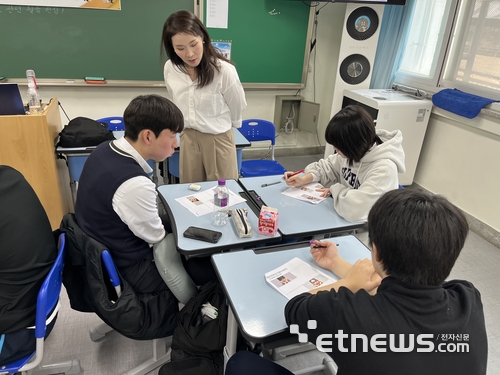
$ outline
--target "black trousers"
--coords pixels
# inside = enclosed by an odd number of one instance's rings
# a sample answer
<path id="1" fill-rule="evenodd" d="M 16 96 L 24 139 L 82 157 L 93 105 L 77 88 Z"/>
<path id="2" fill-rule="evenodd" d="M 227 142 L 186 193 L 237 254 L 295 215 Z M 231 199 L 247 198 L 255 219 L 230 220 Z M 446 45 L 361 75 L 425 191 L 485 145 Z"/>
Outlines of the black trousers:
<path id="1" fill-rule="evenodd" d="M 3 345 L 0 352 L 0 366 L 8 364 L 23 358 L 34 352 L 36 348 L 35 329 L 22 329 L 17 331 L 5 334 Z M 57 319 L 57 315 L 47 327 L 46 330 L 45 338 L 47 338 L 51 331 Z"/>
<path id="2" fill-rule="evenodd" d="M 281 366 L 269 360 L 265 359 L 254 353 L 246 351 L 239 351 L 228 360 L 225 375 L 253 375 L 257 374 L 262 375 L 293 375 L 293 373 Z"/>

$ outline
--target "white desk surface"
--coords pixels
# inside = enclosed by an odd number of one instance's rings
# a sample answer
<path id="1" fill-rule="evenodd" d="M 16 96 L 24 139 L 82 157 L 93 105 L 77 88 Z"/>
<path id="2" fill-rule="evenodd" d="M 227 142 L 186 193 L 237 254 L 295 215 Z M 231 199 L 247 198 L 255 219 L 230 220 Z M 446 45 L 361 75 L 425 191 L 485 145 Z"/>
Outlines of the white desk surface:
<path id="1" fill-rule="evenodd" d="M 212 218 L 211 213 L 198 217 L 193 214 L 174 199 L 186 196 L 197 192 L 188 189 L 189 184 L 171 184 L 159 186 L 158 190 L 165 199 L 168 205 L 169 216 L 176 240 L 178 251 L 183 254 L 190 256 L 208 255 L 225 250 L 234 250 L 280 241 L 281 237 L 278 231 L 274 237 L 267 236 L 259 234 L 257 230 L 258 226 L 258 219 L 256 215 L 250 208 L 246 202 L 231 206 L 228 208 L 248 208 L 248 219 L 253 231 L 253 236 L 249 238 L 239 238 L 236 234 L 230 218 L 225 226 L 216 226 L 211 222 Z M 222 232 L 222 236 L 218 243 L 214 244 L 210 243 L 183 237 L 183 232 L 190 226 L 195 226 Z M 227 180 L 227 187 L 232 191 L 237 194 L 243 190 L 235 180 Z M 202 187 L 201 191 L 209 189 L 217 185 L 215 181 L 199 182 Z"/>
<path id="2" fill-rule="evenodd" d="M 264 249 L 259 253 L 249 250 L 212 255 L 212 261 L 230 304 L 232 310 L 244 337 L 254 343 L 260 343 L 272 341 L 280 334 L 287 333 L 287 326 L 284 315 L 284 307 L 289 300 L 274 289 L 266 282 L 264 274 L 280 266 L 295 257 L 299 257 L 308 263 L 318 268 L 311 255 L 309 245 L 304 243 L 293 249 L 287 250 L 279 250 L 294 247 L 290 245 L 272 246 L 273 252 L 268 252 Z M 371 252 L 355 236 L 349 235 L 334 238 L 335 243 L 339 244 L 339 254 L 350 263 L 355 263 L 358 259 L 371 258 Z M 331 272 L 322 269 L 326 274 Z"/>
<path id="3" fill-rule="evenodd" d="M 303 237 L 329 233 L 344 233 L 365 226 L 364 222 L 348 222 L 337 213 L 334 208 L 331 196 L 317 205 L 283 195 L 282 192 L 289 188 L 281 176 L 265 176 L 263 177 L 240 178 L 239 182 L 249 191 L 253 190 L 260 197 L 262 202 L 267 206 L 277 208 L 279 213 L 279 229 L 284 238 Z M 279 184 L 263 187 L 261 185 L 267 183 L 271 183 L 280 181 Z"/>

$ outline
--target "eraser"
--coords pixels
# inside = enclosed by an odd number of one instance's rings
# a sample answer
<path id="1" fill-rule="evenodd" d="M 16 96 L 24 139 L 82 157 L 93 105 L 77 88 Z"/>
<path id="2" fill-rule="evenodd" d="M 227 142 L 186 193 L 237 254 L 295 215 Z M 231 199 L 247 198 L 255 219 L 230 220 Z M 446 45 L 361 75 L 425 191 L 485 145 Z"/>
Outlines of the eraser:
<path id="1" fill-rule="evenodd" d="M 188 185 L 188 189 L 195 191 L 197 191 L 201 190 L 201 185 L 197 184 L 193 184 L 195 183 Z"/>
<path id="2" fill-rule="evenodd" d="M 86 82 L 87 81 L 105 81 L 105 78 L 103 77 L 88 76 L 84 78 Z"/>

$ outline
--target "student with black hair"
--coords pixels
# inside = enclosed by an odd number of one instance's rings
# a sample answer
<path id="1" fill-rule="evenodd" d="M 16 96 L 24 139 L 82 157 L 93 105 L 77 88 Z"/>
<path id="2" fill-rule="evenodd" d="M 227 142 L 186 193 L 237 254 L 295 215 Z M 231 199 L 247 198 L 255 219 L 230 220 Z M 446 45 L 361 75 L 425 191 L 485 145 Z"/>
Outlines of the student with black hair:
<path id="1" fill-rule="evenodd" d="M 227 179 L 238 179 L 236 149 L 232 127 L 239 128 L 242 124 L 242 113 L 247 105 L 244 91 L 235 68 L 212 43 L 207 30 L 198 17 L 187 10 L 181 10 L 170 15 L 164 25 L 162 35 L 162 44 L 169 58 L 164 67 L 164 76 L 166 87 L 174 102 L 181 110 L 184 116 L 184 130 L 181 134 L 180 161 L 180 183 Z"/>
<path id="2" fill-rule="evenodd" d="M 311 245 L 311 254 L 318 265 L 333 271 L 342 279 L 337 282 L 296 296 L 287 303 L 284 314 L 288 325 L 297 324 L 299 332 L 307 334 L 309 342 L 318 344 L 321 340 L 338 367 L 338 375 L 361 374 L 399 375 L 486 374 L 488 348 L 484 316 L 480 293 L 470 282 L 462 280 L 446 281 L 464 245 L 468 232 L 468 224 L 462 212 L 442 196 L 406 189 L 387 192 L 374 204 L 368 217 L 369 242 L 372 248 L 372 260 L 361 260 L 352 265 L 340 258 L 335 244 L 327 241 L 320 242 L 325 247 L 314 248 L 318 241 Z M 259 374 L 292 374 L 280 366 L 248 352 L 238 352 L 228 363 L 226 375 L 247 375 L 246 369 L 259 369 Z M 312 320 L 316 321 L 315 326 L 307 323 Z"/>
<path id="3" fill-rule="evenodd" d="M 325 140 L 334 146 L 336 153 L 307 166 L 303 175 L 288 176 L 290 172 L 284 174 L 286 183 L 290 186 L 300 186 L 313 182 L 318 182 L 325 187 L 323 191 L 323 196 L 332 196 L 334 207 L 338 214 L 349 221 L 366 221 L 370 209 L 379 197 L 389 190 L 397 189 L 399 185 L 398 173 L 405 173 L 405 155 L 402 146 L 402 133 L 398 130 L 392 132 L 376 128 L 373 119 L 362 107 L 351 105 L 339 111 L 330 121 L 325 132 Z"/>
<path id="4" fill-rule="evenodd" d="M 177 299 L 184 303 L 192 296 L 196 294 L 196 287 L 183 267 L 181 259 L 173 244 L 173 237 L 167 215 L 159 215 L 157 204 L 157 191 L 154 183 L 148 175 L 152 170 L 146 160 L 151 159 L 159 163 L 172 155 L 178 144 L 176 136 L 183 128 L 184 123 L 181 111 L 169 100 L 158 95 L 142 95 L 133 99 L 124 111 L 124 136 L 117 140 L 101 143 L 89 156 L 85 164 L 80 177 L 75 208 L 76 221 L 81 229 L 88 235 L 107 247 L 120 274 L 138 294 L 161 293 L 165 295 L 164 309 L 173 313 L 177 311 Z M 156 251 L 169 259 L 168 263 L 172 265 L 168 273 L 179 275 L 179 293 L 168 288 L 155 263 L 154 254 L 155 249 L 163 249 Z"/>

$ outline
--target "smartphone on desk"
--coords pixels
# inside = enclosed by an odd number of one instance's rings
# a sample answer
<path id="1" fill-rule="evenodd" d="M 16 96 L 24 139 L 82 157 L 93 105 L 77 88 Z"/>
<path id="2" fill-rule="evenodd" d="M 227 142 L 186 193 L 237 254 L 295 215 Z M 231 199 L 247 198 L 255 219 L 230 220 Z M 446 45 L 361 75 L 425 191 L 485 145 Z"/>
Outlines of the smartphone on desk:
<path id="1" fill-rule="evenodd" d="M 197 240 L 213 243 L 217 243 L 220 239 L 223 233 L 207 229 L 198 227 L 191 226 L 186 229 L 184 233 L 183 232 L 184 237 Z"/>

